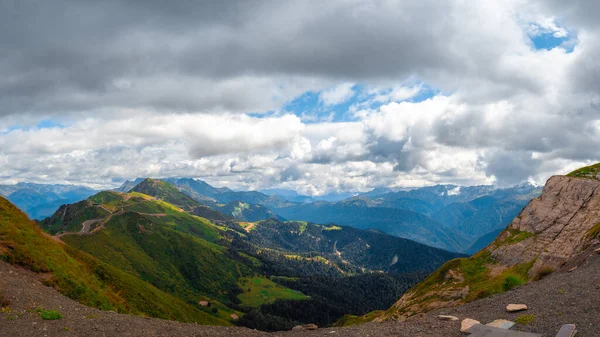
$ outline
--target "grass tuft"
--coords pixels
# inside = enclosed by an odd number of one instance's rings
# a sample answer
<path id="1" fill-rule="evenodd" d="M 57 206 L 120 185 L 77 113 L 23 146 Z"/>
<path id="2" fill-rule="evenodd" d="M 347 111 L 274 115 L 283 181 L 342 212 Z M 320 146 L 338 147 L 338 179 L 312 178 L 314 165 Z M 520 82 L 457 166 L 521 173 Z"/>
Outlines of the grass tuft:
<path id="1" fill-rule="evenodd" d="M 598 223 L 585 233 L 585 238 L 591 239 L 594 239 L 600 235 L 600 223 Z"/>
<path id="2" fill-rule="evenodd" d="M 525 315 L 520 315 L 520 316 L 516 318 L 515 322 L 523 325 L 527 325 L 532 323 L 535 321 L 536 317 L 534 314 L 523 314 Z"/>
<path id="3" fill-rule="evenodd" d="M 583 178 L 594 179 L 598 179 L 597 177 L 600 172 L 600 163 L 598 163 L 593 165 L 581 168 L 570 173 L 566 176 L 573 177 Z"/>
<path id="4" fill-rule="evenodd" d="M 40 315 L 43 320 L 56 320 L 64 318 L 64 315 L 63 315 L 59 312 L 55 310 L 46 310 L 41 308 L 37 308 L 36 310 Z"/>
<path id="5" fill-rule="evenodd" d="M 503 284 L 502 285 L 504 291 L 508 291 L 525 283 L 523 279 L 518 276 L 514 275 L 507 275 L 504 280 Z"/>

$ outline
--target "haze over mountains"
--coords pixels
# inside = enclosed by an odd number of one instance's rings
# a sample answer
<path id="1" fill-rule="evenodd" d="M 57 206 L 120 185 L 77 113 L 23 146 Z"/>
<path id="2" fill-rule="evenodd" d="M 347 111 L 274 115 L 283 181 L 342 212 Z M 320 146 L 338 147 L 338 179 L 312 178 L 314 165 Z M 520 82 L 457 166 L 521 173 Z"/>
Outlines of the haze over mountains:
<path id="1" fill-rule="evenodd" d="M 224 220 L 228 218 L 251 222 L 273 218 L 306 221 L 323 224 L 331 223 L 365 229 L 373 229 L 433 246 L 456 252 L 473 253 L 489 244 L 523 207 L 532 198 L 540 193 L 541 188 L 528 184 L 523 184 L 508 188 L 499 189 L 492 186 L 477 186 L 465 187 L 454 185 L 442 185 L 397 191 L 378 189 L 339 200 L 343 196 L 356 193 L 342 193 L 324 198 L 335 201 L 325 201 L 284 190 L 271 190 L 266 194 L 259 191 L 235 191 L 225 187 L 216 188 L 203 181 L 189 178 L 170 178 L 164 179 L 183 193 L 178 197 L 201 204 L 195 206 L 195 214 L 214 220 Z M 0 186 L 0 193 L 7 197 L 34 219 L 41 219 L 49 215 L 61 205 L 75 202 L 92 195 L 95 191 L 85 187 L 62 185 L 21 184 Z M 145 187 L 139 185 L 145 178 L 139 178 L 133 181 L 127 181 L 114 191 L 127 192 L 135 188 L 142 193 Z"/>
<path id="2" fill-rule="evenodd" d="M 23 210 L 30 218 L 40 220 L 53 214 L 59 206 L 79 201 L 97 193 L 97 191 L 84 186 L 55 184 L 51 185 L 20 182 L 14 185 L 0 185 L 0 195 L 3 196 Z"/>

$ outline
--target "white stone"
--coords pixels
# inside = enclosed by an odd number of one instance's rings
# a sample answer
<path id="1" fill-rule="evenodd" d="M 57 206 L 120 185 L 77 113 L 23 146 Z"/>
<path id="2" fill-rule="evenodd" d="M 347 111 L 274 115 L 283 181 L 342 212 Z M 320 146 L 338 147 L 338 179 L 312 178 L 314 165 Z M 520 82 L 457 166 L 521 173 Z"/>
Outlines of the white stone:
<path id="1" fill-rule="evenodd" d="M 459 319 L 458 317 L 449 315 L 438 315 L 437 317 L 442 320 L 449 321 L 458 321 Z"/>
<path id="2" fill-rule="evenodd" d="M 478 321 L 473 319 L 467 318 L 461 322 L 461 327 L 460 331 L 464 333 L 466 333 L 468 329 L 469 329 L 473 326 L 478 324 L 482 324 Z"/>
<path id="3" fill-rule="evenodd" d="M 506 307 L 506 311 L 510 312 L 514 312 L 526 310 L 528 309 L 527 305 L 523 304 L 510 304 Z"/>

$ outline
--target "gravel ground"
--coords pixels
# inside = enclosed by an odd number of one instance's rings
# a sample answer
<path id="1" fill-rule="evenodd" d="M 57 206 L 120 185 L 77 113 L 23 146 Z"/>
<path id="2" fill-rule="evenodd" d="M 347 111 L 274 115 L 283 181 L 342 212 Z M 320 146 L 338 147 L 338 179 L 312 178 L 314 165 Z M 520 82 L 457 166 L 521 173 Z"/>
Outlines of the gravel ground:
<path id="1" fill-rule="evenodd" d="M 534 314 L 536 319 L 529 325 L 516 325 L 517 330 L 536 332 L 548 337 L 553 337 L 562 324 L 575 323 L 579 331 L 577 337 L 600 337 L 600 255 L 593 253 L 588 260 L 580 259 L 573 263 L 584 263 L 571 273 L 566 271 L 575 265 L 569 263 L 563 269 L 544 279 L 503 294 L 493 296 L 455 308 L 445 309 L 411 318 L 404 322 L 369 323 L 346 328 L 328 328 L 309 331 L 290 331 L 271 334 L 240 328 L 212 327 L 131 316 L 101 311 L 81 305 L 42 285 L 34 273 L 0 262 L 0 289 L 7 297 L 12 298 L 11 313 L 0 313 L 0 336 L 92 336 L 262 336 L 280 337 L 345 336 L 454 337 L 464 336 L 459 332 L 460 321 L 452 322 L 437 320 L 436 314 L 449 314 L 463 319 L 469 317 L 485 323 L 500 318 L 514 321 L 521 314 Z M 66 316 L 63 320 L 45 321 L 29 309 L 37 307 L 58 310 Z M 505 313 L 505 306 L 510 303 L 525 303 L 531 309 L 521 313 Z"/>
<path id="2" fill-rule="evenodd" d="M 370 323 L 344 328 L 297 332 L 292 331 L 276 333 L 280 336 L 289 337 L 300 336 L 304 337 L 321 336 L 387 336 L 410 337 L 440 337 L 467 336 L 460 333 L 460 321 L 452 322 L 437 320 L 437 314 L 455 315 L 461 319 L 472 318 L 485 324 L 497 319 L 506 319 L 514 322 L 519 315 L 528 314 L 536 315 L 534 321 L 528 325 L 517 324 L 513 329 L 523 331 L 539 333 L 546 337 L 554 337 L 562 325 L 570 323 L 576 324 L 578 332 L 577 337 L 600 337 L 600 255 L 595 253 L 590 249 L 584 256 L 566 265 L 560 270 L 542 280 L 522 286 L 512 291 L 493 296 L 454 308 L 442 309 L 401 322 Z M 529 310 L 518 313 L 508 313 L 504 310 L 509 303 L 522 303 L 528 305 Z M 575 270 L 568 272 L 573 266 L 584 263 Z"/>
<path id="3" fill-rule="evenodd" d="M 241 328 L 204 326 L 126 315 L 103 311 L 85 306 L 63 296 L 53 289 L 43 285 L 38 281 L 39 275 L 15 266 L 0 261 L 0 291 L 5 297 L 12 300 L 10 313 L 0 313 L 0 337 L 48 337 L 63 336 L 108 337 L 135 336 L 146 337 L 165 336 L 204 336 L 208 337 L 263 336 L 269 336 L 269 334 L 253 330 Z M 66 318 L 52 321 L 42 320 L 37 312 L 32 310 L 38 307 L 60 311 Z"/>

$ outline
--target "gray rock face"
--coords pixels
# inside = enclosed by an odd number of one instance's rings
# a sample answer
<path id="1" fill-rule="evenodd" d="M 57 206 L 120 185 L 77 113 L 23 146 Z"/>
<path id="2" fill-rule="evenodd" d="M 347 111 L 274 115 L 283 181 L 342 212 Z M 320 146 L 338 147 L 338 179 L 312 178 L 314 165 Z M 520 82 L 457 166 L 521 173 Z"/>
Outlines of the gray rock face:
<path id="1" fill-rule="evenodd" d="M 564 262 L 582 252 L 591 242 L 592 238 L 588 235 L 592 229 L 600 223 L 600 182 L 596 180 L 576 178 L 561 176 L 554 176 L 548 180 L 540 197 L 533 199 L 513 221 L 509 227 L 511 230 L 530 233 L 534 235 L 514 244 L 494 246 L 488 248 L 495 259 L 508 267 L 521 263 L 525 263 L 537 258 L 529 273 L 532 278 L 541 268 L 549 267 L 555 270 L 562 266 Z M 511 235 L 510 231 L 506 231 L 496 241 L 501 242 Z"/>
<path id="2" fill-rule="evenodd" d="M 574 270 L 585 258 L 583 252 L 599 244 L 600 224 L 600 181 L 593 179 L 558 176 L 553 176 L 547 182 L 541 195 L 531 201 L 494 242 L 477 255 L 484 256 L 488 252 L 492 262 L 484 264 L 486 276 L 492 278 L 515 266 L 527 273 L 528 279 L 533 280 L 548 273 L 562 268 Z M 471 293 L 479 281 L 468 280 L 461 273 L 461 263 L 450 263 L 441 278 L 435 282 L 431 282 L 424 288 L 407 292 L 386 314 L 382 319 L 403 319 L 416 314 L 444 307 L 450 307 L 478 297 Z"/>

